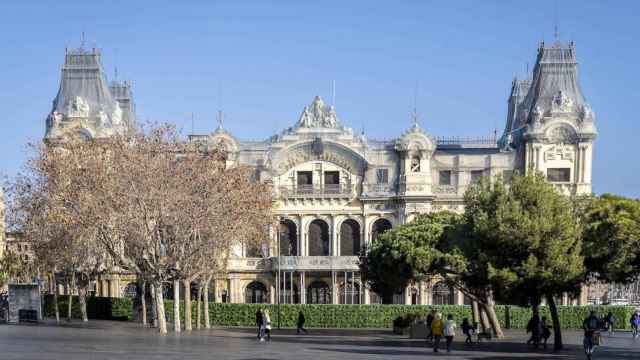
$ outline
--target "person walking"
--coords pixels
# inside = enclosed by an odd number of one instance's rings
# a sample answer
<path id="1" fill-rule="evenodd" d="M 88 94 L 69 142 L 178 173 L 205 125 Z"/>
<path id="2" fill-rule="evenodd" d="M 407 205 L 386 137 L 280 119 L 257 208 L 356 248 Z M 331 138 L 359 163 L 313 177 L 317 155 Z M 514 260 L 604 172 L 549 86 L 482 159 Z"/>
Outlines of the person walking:
<path id="1" fill-rule="evenodd" d="M 433 320 L 431 324 L 431 334 L 433 338 L 433 344 L 434 352 L 438 352 L 440 340 L 443 335 L 444 327 L 444 323 L 442 320 L 442 316 L 440 313 L 436 313 Z"/>
<path id="2" fill-rule="evenodd" d="M 455 335 L 456 324 L 453 318 L 453 314 L 448 314 L 447 319 L 444 324 L 444 334 L 446 342 L 446 350 L 447 352 L 451 352 L 451 347 L 453 339 Z"/>
<path id="3" fill-rule="evenodd" d="M 583 324 L 584 336 L 583 345 L 587 360 L 591 360 L 592 355 L 599 340 L 599 336 L 600 322 L 596 315 L 595 311 L 591 311 L 589 316 L 583 320 Z"/>
<path id="4" fill-rule="evenodd" d="M 605 327 L 607 331 L 609 336 L 615 335 L 614 334 L 614 326 L 616 319 L 614 315 L 611 311 L 609 311 L 605 318 Z"/>
<path id="5" fill-rule="evenodd" d="M 257 308 L 255 316 L 256 316 L 257 336 L 258 339 L 262 339 L 262 329 L 263 319 L 262 312 L 260 308 Z"/>
<path id="6" fill-rule="evenodd" d="M 527 333 L 531 333 L 531 337 L 527 342 L 527 344 L 533 344 L 534 348 L 538 348 L 540 340 L 540 317 L 537 311 L 535 311 L 528 323 L 526 329 Z"/>
<path id="7" fill-rule="evenodd" d="M 433 337 L 431 329 L 431 326 L 435 316 L 435 310 L 431 310 L 428 314 L 426 318 L 427 335 L 426 338 L 427 342 L 432 341 L 433 341 Z"/>
<path id="8" fill-rule="evenodd" d="M 632 332 L 633 337 L 635 338 L 638 336 L 638 332 L 640 327 L 640 310 L 635 310 L 637 311 L 632 314 L 630 321 Z"/>
<path id="9" fill-rule="evenodd" d="M 541 319 L 540 326 L 540 332 L 541 338 L 543 342 L 543 348 L 546 349 L 547 347 L 547 342 L 551 335 L 551 331 L 550 330 L 551 326 L 547 324 L 547 318 L 543 316 Z"/>
<path id="10" fill-rule="evenodd" d="M 301 311 L 299 311 L 297 322 L 297 334 L 300 334 L 300 331 L 302 331 L 306 334 L 308 333 L 304 326 L 306 320 L 303 312 Z"/>
<path id="11" fill-rule="evenodd" d="M 268 342 L 269 340 L 270 342 L 271 332 L 271 322 L 269 312 L 266 308 L 263 311 L 263 326 L 265 330 L 264 331 Z"/>
<path id="12" fill-rule="evenodd" d="M 466 337 L 465 342 L 465 344 L 471 344 L 473 343 L 472 338 L 473 332 L 473 328 L 468 319 L 469 318 L 463 318 L 463 320 L 461 326 L 463 333 Z"/>

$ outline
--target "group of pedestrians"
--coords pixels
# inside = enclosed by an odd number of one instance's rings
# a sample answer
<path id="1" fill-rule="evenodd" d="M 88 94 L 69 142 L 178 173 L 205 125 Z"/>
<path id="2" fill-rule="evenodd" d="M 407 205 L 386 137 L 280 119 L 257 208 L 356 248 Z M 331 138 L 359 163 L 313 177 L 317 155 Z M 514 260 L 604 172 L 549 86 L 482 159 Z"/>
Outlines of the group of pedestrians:
<path id="1" fill-rule="evenodd" d="M 545 316 L 541 317 L 537 311 L 535 311 L 532 317 L 529 321 L 526 328 L 526 332 L 531 334 L 531 335 L 527 342 L 528 345 L 533 345 L 533 347 L 537 349 L 541 342 L 545 350 L 547 347 L 547 342 L 551 335 L 551 326 L 549 325 Z"/>
<path id="2" fill-rule="evenodd" d="M 272 330 L 270 315 L 268 309 L 256 309 L 256 315 L 257 337 L 261 342 L 265 341 L 271 341 L 271 328 Z M 306 334 L 308 333 L 304 326 L 306 321 L 303 311 L 299 311 L 297 322 L 297 334 L 303 332 Z"/>
<path id="3" fill-rule="evenodd" d="M 432 341 L 434 353 L 439 351 L 441 339 L 445 337 L 445 347 L 447 352 L 451 352 L 451 347 L 457 326 L 455 322 L 452 314 L 448 314 L 446 320 L 443 320 L 442 315 L 443 314 L 432 311 L 427 315 L 426 321 L 427 329 L 427 341 Z"/>

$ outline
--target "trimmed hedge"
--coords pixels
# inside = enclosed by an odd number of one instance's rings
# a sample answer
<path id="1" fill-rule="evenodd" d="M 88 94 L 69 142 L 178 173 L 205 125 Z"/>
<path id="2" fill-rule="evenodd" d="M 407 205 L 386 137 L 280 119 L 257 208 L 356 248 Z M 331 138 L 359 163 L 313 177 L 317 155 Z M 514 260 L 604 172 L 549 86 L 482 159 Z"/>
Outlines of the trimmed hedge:
<path id="1" fill-rule="evenodd" d="M 400 316 L 413 315 L 423 319 L 433 309 L 445 315 L 452 314 L 459 323 L 465 316 L 471 320 L 471 307 L 464 305 L 440 305 L 436 306 L 420 305 L 347 305 L 280 304 L 280 324 L 284 327 L 295 327 L 299 310 L 303 310 L 306 320 L 305 327 L 340 328 L 391 328 L 395 319 Z M 254 326 L 256 309 L 265 308 L 269 310 L 273 325 L 278 323 L 278 304 L 245 304 L 209 303 L 210 323 L 215 326 Z M 634 310 L 633 306 L 558 306 L 558 312 L 563 328 L 574 329 L 581 328 L 583 319 L 594 309 L 600 318 L 612 311 L 616 318 L 616 329 L 629 329 L 629 319 Z M 133 299 L 125 298 L 88 297 L 86 302 L 89 319 L 132 320 L 134 311 Z M 496 313 L 502 328 L 524 329 L 532 314 L 531 308 L 506 305 L 496 305 Z M 48 317 L 54 317 L 53 295 L 45 295 L 44 314 Z M 66 316 L 68 296 L 58 296 L 59 311 L 62 317 Z M 169 321 L 173 321 L 173 300 L 165 300 L 165 311 Z M 72 316 L 80 319 L 80 310 L 77 296 L 73 296 Z M 540 314 L 552 320 L 547 307 L 540 307 Z M 195 325 L 196 303 L 194 300 L 192 310 L 192 317 Z M 179 310 L 184 319 L 184 305 Z"/>
<path id="2" fill-rule="evenodd" d="M 87 314 L 89 319 L 114 320 L 131 320 L 133 317 L 133 304 L 132 299 L 128 298 L 90 297 L 87 297 Z M 44 315 L 47 317 L 55 317 L 55 311 L 53 299 L 53 295 L 45 295 L 44 300 Z M 69 296 L 61 295 L 58 298 L 58 305 L 60 316 L 64 318 L 67 314 Z M 72 296 L 72 318 L 81 318 L 80 306 L 78 296 Z"/>
<path id="3" fill-rule="evenodd" d="M 295 327 L 299 310 L 303 310 L 306 320 L 305 327 L 344 328 L 392 328 L 393 320 L 400 316 L 415 315 L 421 318 L 425 318 L 428 312 L 434 309 L 444 315 L 452 314 L 457 322 L 466 317 L 471 320 L 472 315 L 470 306 L 460 305 L 442 305 L 434 306 L 412 305 L 344 305 L 280 304 L 281 327 Z M 265 308 L 269 310 L 273 324 L 277 323 L 278 305 L 270 304 L 243 304 L 209 303 L 209 312 L 212 325 L 223 326 L 255 326 L 255 313 L 258 308 Z M 595 310 L 600 318 L 610 311 L 616 316 L 616 328 L 621 329 L 629 328 L 628 320 L 635 308 L 630 306 L 558 306 L 558 312 L 563 328 L 574 329 L 579 329 L 591 310 Z M 496 313 L 502 328 L 524 329 L 532 315 L 532 309 L 507 305 L 496 305 Z M 165 300 L 165 306 L 169 320 L 173 322 L 173 300 Z M 548 308 L 540 307 L 541 316 L 546 316 L 551 323 L 551 318 Z M 192 312 L 192 316 L 194 323 L 196 314 L 194 302 Z M 182 305 L 179 313 L 184 317 Z"/>

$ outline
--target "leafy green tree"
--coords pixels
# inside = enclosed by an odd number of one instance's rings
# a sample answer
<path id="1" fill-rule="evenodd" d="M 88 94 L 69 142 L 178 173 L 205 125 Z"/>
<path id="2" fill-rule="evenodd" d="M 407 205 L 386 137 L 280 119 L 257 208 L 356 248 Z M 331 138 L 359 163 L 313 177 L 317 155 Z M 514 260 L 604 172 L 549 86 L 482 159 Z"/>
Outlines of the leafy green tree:
<path id="1" fill-rule="evenodd" d="M 385 304 L 391 303 L 394 294 L 403 290 L 410 282 L 423 280 L 440 272 L 439 268 L 445 264 L 455 262 L 456 255 L 440 250 L 445 248 L 447 229 L 453 226 L 456 215 L 452 213 L 432 213 L 419 216 L 414 220 L 384 233 L 374 242 L 361 263 L 361 269 L 364 277 L 369 283 L 373 291 L 381 295 Z"/>
<path id="2" fill-rule="evenodd" d="M 584 228 L 583 239 L 583 252 L 585 259 L 585 265 L 590 276 L 606 282 L 627 283 L 636 279 L 640 273 L 640 201 L 609 194 L 604 195 L 590 199 L 580 213 Z"/>
<path id="3" fill-rule="evenodd" d="M 562 348 L 561 328 L 554 297 L 566 293 L 578 294 L 585 273 L 580 224 L 574 215 L 571 200 L 561 194 L 538 173 L 521 176 L 514 176 L 509 186 L 500 181 L 482 182 L 470 188 L 465 196 L 465 238 L 475 249 L 475 264 L 485 264 L 478 270 L 486 275 L 494 294 L 499 299 L 512 302 L 516 300 L 529 302 L 535 309 L 544 297 L 548 302 L 553 320 L 556 350 Z"/>

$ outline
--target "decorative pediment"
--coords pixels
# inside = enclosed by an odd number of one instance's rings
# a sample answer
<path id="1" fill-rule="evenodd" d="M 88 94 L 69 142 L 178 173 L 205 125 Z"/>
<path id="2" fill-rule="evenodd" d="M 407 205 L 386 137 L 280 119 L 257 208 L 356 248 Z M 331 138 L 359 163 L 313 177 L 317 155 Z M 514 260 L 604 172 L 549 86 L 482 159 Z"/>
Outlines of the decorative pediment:
<path id="1" fill-rule="evenodd" d="M 326 105 L 324 103 L 320 96 L 316 96 L 311 104 L 305 107 L 298 121 L 298 126 L 305 128 L 334 128 L 338 127 L 338 121 L 334 107 Z"/>
<path id="2" fill-rule="evenodd" d="M 549 129 L 546 134 L 547 138 L 550 143 L 563 144 L 571 144 L 576 142 L 578 138 L 575 130 L 568 126 L 564 125 L 559 125 L 561 126 L 556 126 Z"/>
<path id="3" fill-rule="evenodd" d="M 395 146 L 396 150 L 401 151 L 432 151 L 434 148 L 434 142 L 433 138 L 420 127 L 416 123 L 411 128 L 403 133 L 402 136 L 395 141 Z"/>
<path id="4" fill-rule="evenodd" d="M 574 111 L 574 104 L 573 100 L 562 91 L 558 91 L 558 93 L 553 97 L 551 109 L 552 113 L 569 113 Z"/>

